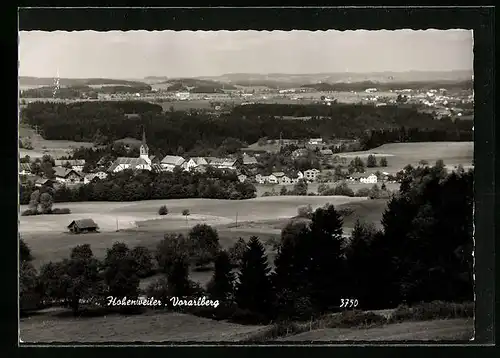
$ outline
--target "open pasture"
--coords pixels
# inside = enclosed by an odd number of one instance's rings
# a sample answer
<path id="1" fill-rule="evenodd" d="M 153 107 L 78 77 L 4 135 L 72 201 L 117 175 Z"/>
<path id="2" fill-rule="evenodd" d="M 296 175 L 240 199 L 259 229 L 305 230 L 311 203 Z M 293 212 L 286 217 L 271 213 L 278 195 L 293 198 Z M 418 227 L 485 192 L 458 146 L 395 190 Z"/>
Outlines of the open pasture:
<path id="1" fill-rule="evenodd" d="M 155 312 L 132 316 L 114 315 L 90 318 L 64 318 L 41 316 L 34 316 L 20 319 L 20 337 L 23 342 L 29 343 L 42 342 L 46 343 L 53 342 L 149 342 L 223 341 L 232 342 L 241 340 L 266 328 L 266 326 L 241 325 L 198 317 L 192 315 L 166 312 L 162 313 Z"/>
<path id="2" fill-rule="evenodd" d="M 366 168 L 367 173 L 378 171 L 396 172 L 402 169 L 409 164 L 414 166 L 418 165 L 421 160 L 425 160 L 432 166 L 437 160 L 442 159 L 445 164 L 453 166 L 460 164 L 464 166 L 472 164 L 474 152 L 474 142 L 417 142 L 415 143 L 397 143 L 385 144 L 379 147 L 366 151 L 342 153 L 336 154 L 341 158 L 345 158 L 349 161 L 353 159 L 357 156 L 364 160 L 370 155 L 374 155 L 378 160 L 382 157 L 386 158 L 388 162 L 388 167 Z"/>

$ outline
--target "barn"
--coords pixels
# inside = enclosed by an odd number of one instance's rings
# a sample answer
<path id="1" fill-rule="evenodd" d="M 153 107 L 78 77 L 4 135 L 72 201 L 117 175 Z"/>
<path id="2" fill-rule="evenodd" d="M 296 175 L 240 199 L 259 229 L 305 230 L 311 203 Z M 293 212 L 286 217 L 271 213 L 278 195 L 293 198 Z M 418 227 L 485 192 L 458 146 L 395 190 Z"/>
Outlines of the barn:
<path id="1" fill-rule="evenodd" d="M 99 229 L 98 225 L 91 219 L 81 219 L 79 220 L 75 220 L 70 223 L 67 228 L 73 233 L 78 233 L 95 232 Z"/>

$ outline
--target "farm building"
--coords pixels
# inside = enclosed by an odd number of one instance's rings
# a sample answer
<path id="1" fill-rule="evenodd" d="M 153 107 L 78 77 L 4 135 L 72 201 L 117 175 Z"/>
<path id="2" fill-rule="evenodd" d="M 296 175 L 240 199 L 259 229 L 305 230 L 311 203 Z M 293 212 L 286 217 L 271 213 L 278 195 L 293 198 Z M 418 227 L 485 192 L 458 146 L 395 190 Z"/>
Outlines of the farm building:
<path id="1" fill-rule="evenodd" d="M 369 176 L 365 177 L 361 177 L 360 180 L 361 183 L 373 183 L 373 184 L 377 183 L 378 180 L 376 175 L 374 174 L 370 174 Z"/>
<path id="2" fill-rule="evenodd" d="M 255 157 L 248 155 L 243 155 L 243 165 L 254 165 L 258 164 L 258 163 Z"/>
<path id="3" fill-rule="evenodd" d="M 48 187 L 53 187 L 54 181 L 53 181 L 49 179 L 37 179 L 35 183 L 35 187 L 39 188 L 43 186 Z"/>
<path id="4" fill-rule="evenodd" d="M 322 149 L 324 150 L 320 150 L 320 154 L 324 156 L 329 156 L 333 155 L 333 151 L 330 149 Z"/>
<path id="5" fill-rule="evenodd" d="M 183 157 L 177 156 L 168 155 L 163 158 L 160 165 L 168 171 L 173 171 L 175 167 L 180 167 L 184 164 L 185 160 Z"/>
<path id="6" fill-rule="evenodd" d="M 99 228 L 97 224 L 91 219 L 81 219 L 79 220 L 75 220 L 70 223 L 67 227 L 72 233 L 80 233 L 93 232 L 97 232 Z"/>

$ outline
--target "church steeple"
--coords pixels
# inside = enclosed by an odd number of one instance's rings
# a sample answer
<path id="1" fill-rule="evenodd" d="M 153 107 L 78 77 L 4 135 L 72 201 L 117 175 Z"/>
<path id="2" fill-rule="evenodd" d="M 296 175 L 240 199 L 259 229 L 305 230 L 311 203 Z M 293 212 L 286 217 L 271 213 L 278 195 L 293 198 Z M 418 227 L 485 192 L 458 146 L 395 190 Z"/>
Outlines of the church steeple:
<path id="1" fill-rule="evenodd" d="M 147 145 L 146 138 L 146 136 L 144 128 L 143 127 L 142 143 L 140 147 L 140 156 L 149 159 L 149 149 Z"/>

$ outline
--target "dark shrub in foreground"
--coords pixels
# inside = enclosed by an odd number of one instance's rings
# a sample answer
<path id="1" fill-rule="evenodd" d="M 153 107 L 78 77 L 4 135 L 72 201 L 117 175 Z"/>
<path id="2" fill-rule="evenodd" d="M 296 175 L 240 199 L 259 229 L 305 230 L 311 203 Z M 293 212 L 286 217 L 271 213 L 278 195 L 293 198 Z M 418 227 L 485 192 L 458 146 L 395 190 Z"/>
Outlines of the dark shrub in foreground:
<path id="1" fill-rule="evenodd" d="M 50 214 L 71 214 L 71 210 L 68 208 L 56 208 L 51 210 Z"/>
<path id="2" fill-rule="evenodd" d="M 160 215 L 167 215 L 168 213 L 168 208 L 164 205 L 163 205 L 159 208 L 158 213 Z"/>
<path id="3" fill-rule="evenodd" d="M 39 213 L 34 209 L 27 209 L 20 214 L 23 216 L 31 216 L 36 215 Z"/>

